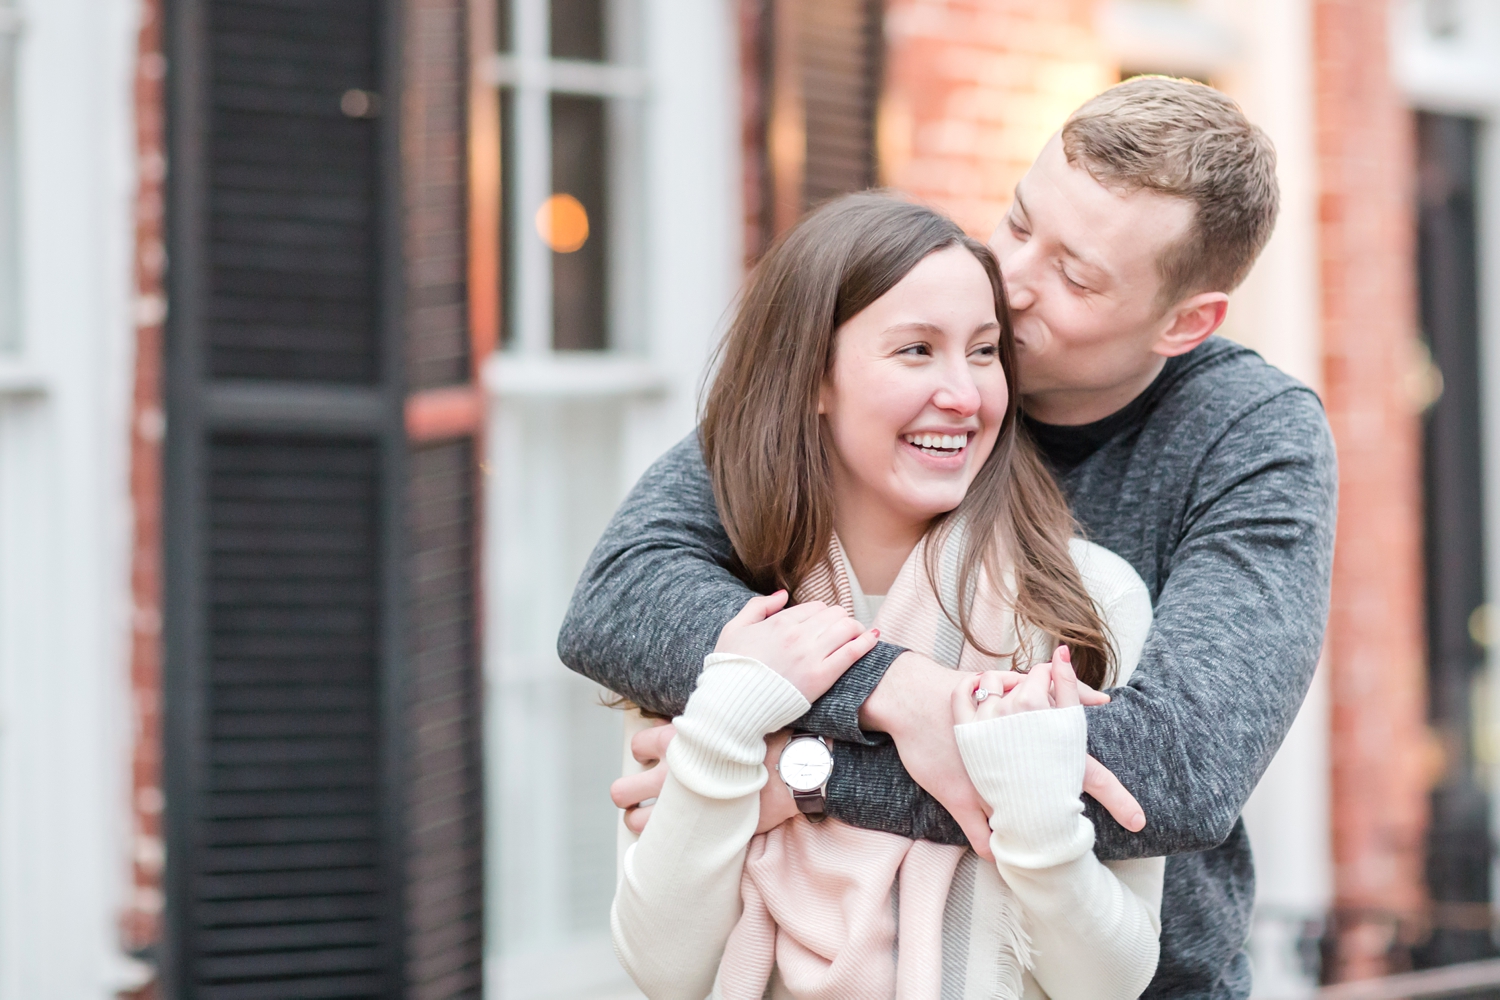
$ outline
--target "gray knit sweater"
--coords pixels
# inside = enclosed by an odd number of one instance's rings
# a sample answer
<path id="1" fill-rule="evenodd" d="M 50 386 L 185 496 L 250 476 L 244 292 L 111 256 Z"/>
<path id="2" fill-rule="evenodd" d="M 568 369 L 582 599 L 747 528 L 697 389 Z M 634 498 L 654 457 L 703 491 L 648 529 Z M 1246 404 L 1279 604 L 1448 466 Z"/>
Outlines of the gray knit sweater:
<path id="1" fill-rule="evenodd" d="M 1169 364 L 1144 395 L 1108 427 L 1108 439 L 1059 476 L 1087 537 L 1126 558 L 1146 581 L 1156 617 L 1137 671 L 1108 705 L 1087 710 L 1089 750 L 1116 773 L 1143 805 L 1149 822 L 1141 834 L 1126 833 L 1089 799 L 1088 812 L 1097 829 L 1096 853 L 1104 860 L 1169 855 L 1164 896 L 1161 961 L 1147 998 L 1237 998 L 1249 996 L 1250 972 L 1245 943 L 1255 891 L 1251 850 L 1239 813 L 1297 714 L 1317 660 L 1327 615 L 1336 501 L 1336 469 L 1332 438 L 1317 396 L 1247 350 L 1217 337 Z M 659 713 L 679 714 L 722 627 L 752 594 L 726 569 L 731 555 L 695 436 L 689 436 L 648 470 L 617 512 L 587 564 L 559 638 L 559 654 L 569 667 Z M 883 643 L 848 672 L 798 725 L 838 740 L 829 812 L 856 825 L 949 843 L 965 842 L 954 820 L 909 778 L 888 738 L 858 729 L 857 710 L 900 649 Z"/>

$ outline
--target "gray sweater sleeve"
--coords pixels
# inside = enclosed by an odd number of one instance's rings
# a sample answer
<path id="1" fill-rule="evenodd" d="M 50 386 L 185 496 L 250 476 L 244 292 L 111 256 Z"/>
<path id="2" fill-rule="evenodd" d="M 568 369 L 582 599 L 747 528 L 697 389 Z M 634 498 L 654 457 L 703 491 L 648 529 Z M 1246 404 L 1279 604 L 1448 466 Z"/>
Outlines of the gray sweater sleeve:
<path id="1" fill-rule="evenodd" d="M 1088 812 L 1098 831 L 1097 852 L 1106 859 L 1178 854 L 1214 848 L 1228 837 L 1244 806 L 1292 724 L 1317 666 L 1328 614 L 1337 498 L 1335 446 L 1320 404 L 1310 391 L 1298 388 L 1274 397 L 1234 422 L 1197 468 L 1191 506 L 1183 513 L 1180 540 L 1169 560 L 1142 659 L 1128 685 L 1115 691 L 1111 704 L 1088 710 L 1089 748 L 1141 800 L 1149 824 L 1139 836 L 1127 833 L 1089 799 Z"/>
<path id="2" fill-rule="evenodd" d="M 1178 513 L 1177 543 L 1168 561 L 1143 655 L 1128 685 L 1114 690 L 1110 705 L 1088 709 L 1089 751 L 1115 773 L 1144 807 L 1148 825 L 1139 835 L 1126 832 L 1090 797 L 1084 801 L 1097 830 L 1096 853 L 1105 861 L 1203 851 L 1224 842 L 1294 719 L 1317 663 L 1328 610 L 1337 490 L 1335 448 L 1321 407 L 1312 392 L 1298 388 L 1275 396 L 1235 420 L 1195 470 L 1190 508 Z M 855 825 L 951 844 L 966 843 L 953 817 L 908 777 L 891 746 L 839 747 L 830 788 L 830 812 Z"/>
<path id="3" fill-rule="evenodd" d="M 722 627 L 756 594 L 729 570 L 734 550 L 721 524 L 696 433 L 675 445 L 645 473 L 616 513 L 590 557 L 574 593 L 559 636 L 558 652 L 565 665 L 654 713 L 671 716 L 681 713 Z M 902 648 L 882 642 L 844 675 L 798 724 L 800 728 L 839 740 L 863 744 L 885 740 L 882 735 L 862 733 L 858 725 L 858 710 Z"/>
<path id="4" fill-rule="evenodd" d="M 1128 685 L 1114 690 L 1111 704 L 1088 709 L 1088 748 L 1140 800 L 1148 820 L 1144 832 L 1127 833 L 1090 797 L 1084 803 L 1097 831 L 1096 852 L 1105 861 L 1203 851 L 1224 842 L 1294 719 L 1316 667 L 1328 610 L 1338 480 L 1333 441 L 1320 405 L 1310 391 L 1299 389 L 1277 395 L 1236 420 L 1196 468 L 1190 507 L 1179 513 L 1178 541 L 1169 559 L 1143 655 Z M 839 747 L 830 797 L 831 812 L 855 825 L 953 844 L 965 842 L 954 820 L 906 775 L 888 747 Z"/>

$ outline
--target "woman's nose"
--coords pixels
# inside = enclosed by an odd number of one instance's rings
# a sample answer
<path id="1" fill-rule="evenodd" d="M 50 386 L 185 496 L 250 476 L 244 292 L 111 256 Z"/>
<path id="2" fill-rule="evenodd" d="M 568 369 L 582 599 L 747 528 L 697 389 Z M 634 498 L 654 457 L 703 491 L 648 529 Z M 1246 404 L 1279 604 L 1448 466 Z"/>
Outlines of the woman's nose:
<path id="1" fill-rule="evenodd" d="M 933 397 L 933 403 L 939 408 L 966 417 L 978 411 L 981 404 L 981 394 L 966 362 L 949 368 L 944 374 L 943 383 Z"/>

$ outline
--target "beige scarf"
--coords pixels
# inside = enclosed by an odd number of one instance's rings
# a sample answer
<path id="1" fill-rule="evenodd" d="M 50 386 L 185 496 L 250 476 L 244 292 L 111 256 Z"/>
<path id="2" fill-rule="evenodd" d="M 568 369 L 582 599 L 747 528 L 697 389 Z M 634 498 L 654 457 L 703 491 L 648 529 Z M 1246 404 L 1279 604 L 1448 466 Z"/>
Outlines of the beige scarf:
<path id="1" fill-rule="evenodd" d="M 804 1000 L 948 1000 L 952 998 L 1020 998 L 1031 948 L 1019 903 L 994 868 L 968 850 L 857 828 L 832 819 L 816 825 L 800 816 L 751 841 L 742 879 L 743 914 L 728 941 L 719 972 L 717 995 L 726 1000 L 760 1000 L 767 994 Z M 966 642 L 939 602 L 924 564 L 925 540 L 910 554 L 874 620 L 884 639 L 966 672 L 1010 668 L 1010 656 L 989 657 Z M 1005 579 L 998 588 L 981 572 L 970 617 L 977 633 L 998 638 L 995 648 L 1016 649 L 1016 627 Z M 843 550 L 834 538 L 827 562 L 797 589 L 797 602 L 820 600 L 853 611 L 853 591 Z M 947 608 L 957 609 L 958 554 L 962 551 L 961 529 L 955 529 L 944 544 L 938 580 Z"/>

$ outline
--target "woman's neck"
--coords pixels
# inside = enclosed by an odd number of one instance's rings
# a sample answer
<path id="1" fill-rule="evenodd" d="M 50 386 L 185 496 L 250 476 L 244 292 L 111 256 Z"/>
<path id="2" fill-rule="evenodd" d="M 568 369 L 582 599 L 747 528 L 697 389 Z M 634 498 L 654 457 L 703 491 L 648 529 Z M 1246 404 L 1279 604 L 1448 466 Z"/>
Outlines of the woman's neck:
<path id="1" fill-rule="evenodd" d="M 835 503 L 835 530 L 862 591 L 869 595 L 885 595 L 894 583 L 903 565 L 926 531 L 927 522 L 914 523 L 897 515 L 880 505 L 864 502 L 855 497 L 840 498 Z"/>

